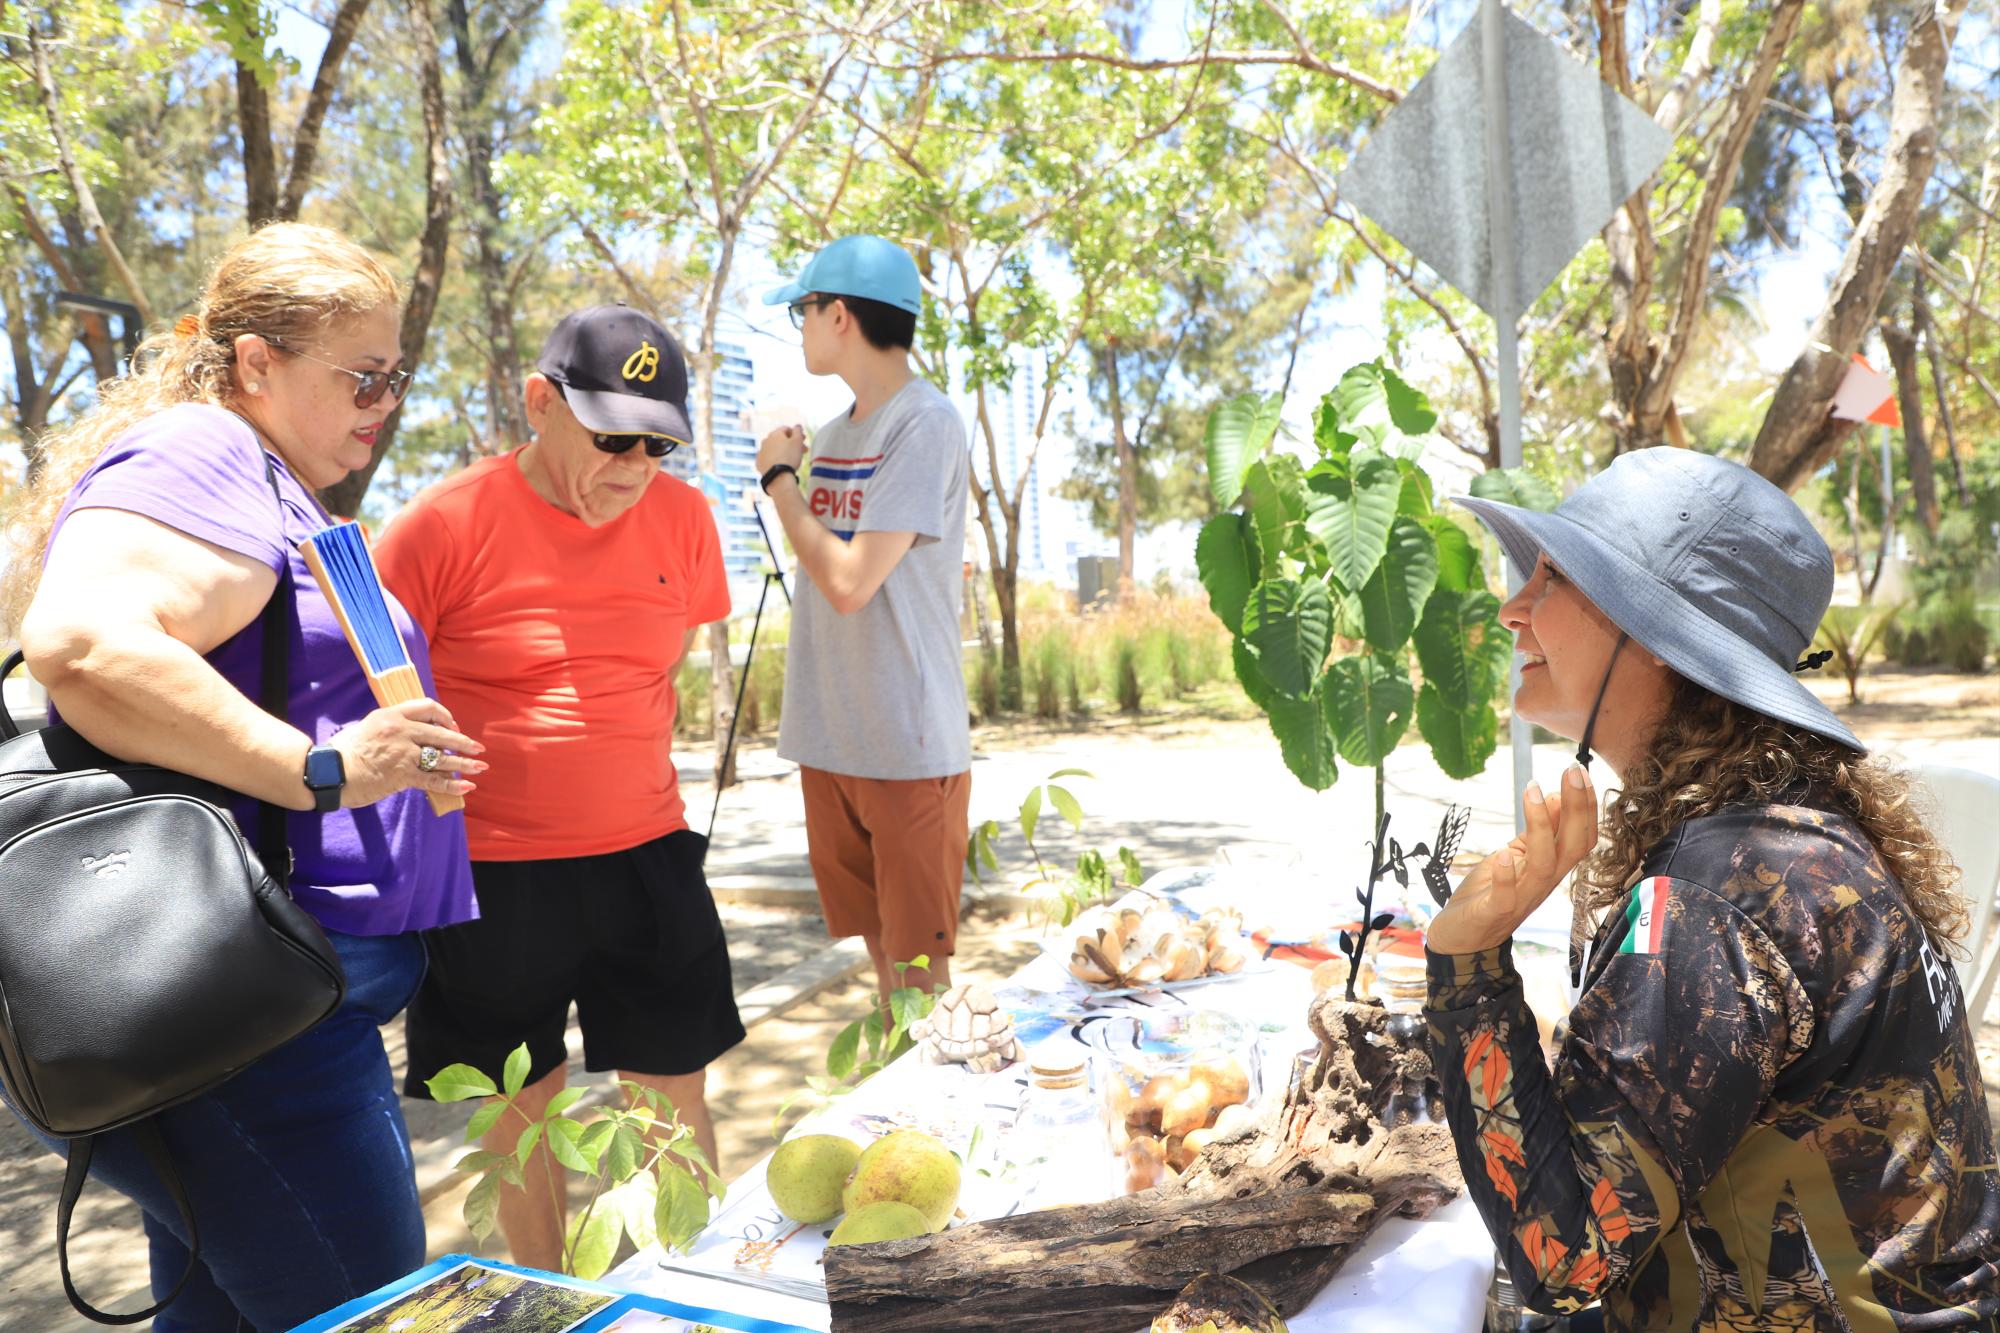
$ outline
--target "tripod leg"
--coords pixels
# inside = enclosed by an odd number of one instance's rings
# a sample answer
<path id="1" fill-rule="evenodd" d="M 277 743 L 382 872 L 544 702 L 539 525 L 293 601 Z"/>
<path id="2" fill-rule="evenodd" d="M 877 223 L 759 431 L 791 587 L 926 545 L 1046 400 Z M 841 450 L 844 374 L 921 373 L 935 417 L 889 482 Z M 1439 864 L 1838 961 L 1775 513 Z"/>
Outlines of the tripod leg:
<path id="1" fill-rule="evenodd" d="M 753 618 L 753 627 L 746 653 L 746 662 L 738 684 L 736 698 L 721 762 L 718 767 L 707 842 L 704 846 L 704 863 L 708 844 L 712 841 L 721 795 L 725 785 L 724 779 L 732 775 L 734 752 L 740 718 L 762 615 L 773 576 L 767 575 L 761 590 L 758 605 Z"/>

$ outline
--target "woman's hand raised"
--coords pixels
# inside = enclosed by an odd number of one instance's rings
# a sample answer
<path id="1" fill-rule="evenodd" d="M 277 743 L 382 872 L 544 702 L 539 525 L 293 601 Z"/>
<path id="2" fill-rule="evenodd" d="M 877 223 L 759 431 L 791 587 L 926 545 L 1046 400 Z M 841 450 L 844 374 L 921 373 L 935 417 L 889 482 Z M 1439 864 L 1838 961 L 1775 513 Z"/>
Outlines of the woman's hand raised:
<path id="1" fill-rule="evenodd" d="M 380 708 L 335 734 L 328 743 L 341 753 L 346 774 L 341 803 L 347 808 L 368 805 L 396 792 L 412 788 L 461 797 L 473 791 L 475 785 L 461 776 L 484 772 L 489 765 L 474 757 L 485 748 L 459 731 L 449 712 L 435 700 L 421 698 Z M 435 771 L 427 771 L 419 764 L 426 745 L 441 752 Z"/>
<path id="2" fill-rule="evenodd" d="M 1470 871 L 1426 932 L 1426 948 L 1441 954 L 1467 954 L 1493 948 L 1510 939 L 1514 932 L 1594 847 L 1598 837 L 1596 793 L 1584 766 L 1574 765 L 1565 773 L 1558 804 L 1546 801 L 1537 783 L 1531 783 L 1523 799 L 1526 830 Z"/>

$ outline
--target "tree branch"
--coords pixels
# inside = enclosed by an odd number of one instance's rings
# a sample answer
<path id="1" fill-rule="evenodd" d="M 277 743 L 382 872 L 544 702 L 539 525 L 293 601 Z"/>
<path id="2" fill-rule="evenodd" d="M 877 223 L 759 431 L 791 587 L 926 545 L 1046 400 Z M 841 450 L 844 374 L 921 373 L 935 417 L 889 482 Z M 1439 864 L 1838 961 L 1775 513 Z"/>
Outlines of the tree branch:
<path id="1" fill-rule="evenodd" d="M 93 191 L 75 159 L 62 121 L 57 90 L 42 39 L 34 24 L 30 22 L 27 33 L 38 94 L 63 171 L 85 225 L 93 232 L 110 266 L 138 310 L 141 323 L 150 326 L 154 319 L 151 306 L 98 208 Z"/>
<path id="2" fill-rule="evenodd" d="M 329 28 L 314 82 L 294 135 L 292 158 L 276 215 L 283 220 L 296 220 L 313 174 L 322 124 L 335 94 L 341 65 L 370 0 L 343 0 Z"/>

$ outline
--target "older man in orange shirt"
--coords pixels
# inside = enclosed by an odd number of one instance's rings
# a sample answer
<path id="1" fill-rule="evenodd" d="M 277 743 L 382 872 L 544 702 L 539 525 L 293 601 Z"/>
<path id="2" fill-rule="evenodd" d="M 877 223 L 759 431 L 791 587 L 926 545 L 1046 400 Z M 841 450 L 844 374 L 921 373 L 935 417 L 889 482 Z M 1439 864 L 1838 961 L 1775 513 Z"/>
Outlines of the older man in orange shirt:
<path id="1" fill-rule="evenodd" d="M 430 487 L 386 530 L 376 553 L 383 577 L 428 636 L 439 696 L 492 763 L 465 815 L 481 919 L 430 935 L 430 971 L 407 1016 L 410 1096 L 444 1065 L 462 1061 L 497 1077 L 510 1050 L 526 1041 L 533 1061 L 519 1104 L 536 1115 L 565 1084 L 567 1011 L 576 1003 L 588 1070 L 610 1070 L 666 1095 L 713 1164 L 716 1140 L 703 1093 L 706 1066 L 742 1039 L 723 930 L 702 873 L 704 838 L 687 827 L 669 747 L 677 701 L 671 678 L 697 627 L 726 616 L 730 606 L 716 525 L 701 493 L 660 470 L 659 459 L 688 438 L 686 368 L 677 342 L 657 323 L 624 306 L 600 306 L 567 316 L 550 335 L 524 393 L 535 440 Z M 545 1148 L 525 1190 L 503 1191 L 499 1219 L 515 1261 L 550 1270 L 562 1265 L 562 1191 L 544 1188 Z M 504 1117 L 487 1136 L 487 1149 L 513 1152 L 523 1124 Z"/>

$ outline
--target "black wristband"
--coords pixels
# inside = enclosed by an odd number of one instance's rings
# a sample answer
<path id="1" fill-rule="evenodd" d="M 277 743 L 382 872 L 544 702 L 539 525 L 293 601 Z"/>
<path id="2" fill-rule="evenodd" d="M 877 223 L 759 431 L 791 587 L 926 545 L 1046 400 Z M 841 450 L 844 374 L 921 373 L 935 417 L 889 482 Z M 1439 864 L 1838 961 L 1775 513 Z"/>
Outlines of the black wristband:
<path id="1" fill-rule="evenodd" d="M 763 473 L 760 479 L 760 489 L 768 496 L 770 487 L 781 475 L 789 473 L 796 479 L 798 475 L 797 468 L 792 465 L 780 463 L 775 465 Z"/>

